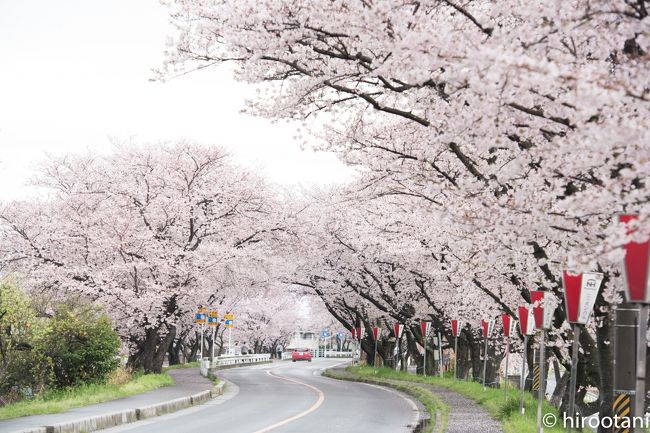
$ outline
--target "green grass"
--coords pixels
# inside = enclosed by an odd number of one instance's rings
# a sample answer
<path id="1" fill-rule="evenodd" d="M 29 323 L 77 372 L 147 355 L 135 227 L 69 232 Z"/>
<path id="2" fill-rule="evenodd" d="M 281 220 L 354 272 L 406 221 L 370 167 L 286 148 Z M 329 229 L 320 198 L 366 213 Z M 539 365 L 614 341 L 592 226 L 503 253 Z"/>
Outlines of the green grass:
<path id="1" fill-rule="evenodd" d="M 32 400 L 17 402 L 0 408 L 0 420 L 32 415 L 58 413 L 77 407 L 100 403 L 125 397 L 149 391 L 154 389 L 173 384 L 173 379 L 168 374 L 150 374 L 148 375 L 137 375 L 131 380 L 121 385 L 95 384 L 88 384 L 68 389 L 48 391 L 41 396 Z"/>
<path id="2" fill-rule="evenodd" d="M 475 382 L 459 381 L 452 378 L 444 378 L 429 376 L 425 377 L 386 368 L 375 369 L 371 367 L 355 367 L 348 367 L 349 372 L 358 378 L 380 378 L 407 381 L 413 383 L 425 383 L 447 388 L 471 399 L 487 409 L 491 416 L 500 421 L 503 427 L 504 433 L 536 433 L 536 423 L 537 401 L 531 393 L 526 392 L 524 401 L 525 415 L 519 415 L 519 401 L 520 395 L 519 390 L 510 387 L 508 402 L 504 398 L 504 390 L 491 388 L 484 390 L 482 385 Z M 550 413 L 561 419 L 556 409 L 545 401 L 543 408 L 543 414 Z M 544 427 L 546 433 L 565 432 L 563 428 L 557 426 L 553 428 Z"/>

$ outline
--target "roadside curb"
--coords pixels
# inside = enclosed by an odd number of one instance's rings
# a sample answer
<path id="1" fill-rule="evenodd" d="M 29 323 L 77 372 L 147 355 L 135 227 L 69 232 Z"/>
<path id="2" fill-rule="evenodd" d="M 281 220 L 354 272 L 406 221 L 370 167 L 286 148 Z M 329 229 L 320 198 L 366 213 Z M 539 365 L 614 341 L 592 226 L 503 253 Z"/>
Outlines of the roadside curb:
<path id="1" fill-rule="evenodd" d="M 408 387 L 393 382 L 367 378 L 362 378 L 356 377 L 350 374 L 345 374 L 339 375 L 331 369 L 327 369 L 321 374 L 324 376 L 332 379 L 348 381 L 388 387 L 407 394 L 415 399 L 418 403 L 423 404 L 415 393 Z M 419 415 L 417 423 L 413 426 L 412 433 L 419 433 L 425 431 L 431 420 L 431 415 L 425 407 L 418 407 L 418 411 Z M 440 415 L 438 413 L 435 419 L 435 424 L 431 430 L 433 432 L 440 432 L 441 428 Z M 415 384 L 412 384 L 418 388 L 423 389 Z"/>
<path id="2" fill-rule="evenodd" d="M 87 432 L 104 429 L 134 422 L 174 412 L 194 406 L 200 405 L 223 394 L 225 386 L 225 381 L 220 383 L 205 391 L 168 401 L 133 409 L 124 410 L 116 412 L 89 417 L 73 421 L 16 431 L 11 433 L 74 433 Z"/>

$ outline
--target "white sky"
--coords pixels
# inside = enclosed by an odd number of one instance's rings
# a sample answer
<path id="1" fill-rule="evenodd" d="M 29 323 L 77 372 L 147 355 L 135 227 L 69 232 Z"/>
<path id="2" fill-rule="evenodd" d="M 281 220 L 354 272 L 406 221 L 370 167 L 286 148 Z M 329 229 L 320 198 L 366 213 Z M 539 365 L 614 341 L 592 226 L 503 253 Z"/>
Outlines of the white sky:
<path id="1" fill-rule="evenodd" d="M 271 181 L 287 184 L 324 184 L 345 181 L 351 177 L 351 170 L 343 166 L 333 155 L 300 150 L 295 128 L 285 123 L 273 124 L 269 121 L 240 114 L 245 98 L 254 97 L 253 87 L 234 81 L 226 67 L 197 72 L 165 83 L 148 81 L 162 61 L 166 37 L 174 32 L 168 23 L 167 10 L 156 0 L 0 0 L 0 199 L 21 198 L 34 192 L 23 184 L 33 173 L 33 165 L 47 152 L 55 154 L 71 152 L 110 152 L 109 137 L 143 141 L 180 138 L 190 138 L 206 144 L 219 144 L 229 149 L 242 164 L 263 170 Z"/>

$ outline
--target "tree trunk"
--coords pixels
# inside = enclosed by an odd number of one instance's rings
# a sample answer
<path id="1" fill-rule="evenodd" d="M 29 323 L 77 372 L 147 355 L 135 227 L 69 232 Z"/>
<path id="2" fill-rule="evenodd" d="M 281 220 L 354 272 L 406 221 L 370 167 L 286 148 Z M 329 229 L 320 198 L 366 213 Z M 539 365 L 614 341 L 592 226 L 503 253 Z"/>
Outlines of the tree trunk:
<path id="1" fill-rule="evenodd" d="M 176 334 L 176 328 L 172 327 L 164 338 L 160 339 L 159 329 L 155 328 L 148 328 L 145 332 L 145 337 L 143 342 L 139 346 L 139 350 L 130 356 L 127 365 L 135 370 L 142 368 L 146 374 L 153 373 L 161 373 L 165 354 L 168 352 Z"/>

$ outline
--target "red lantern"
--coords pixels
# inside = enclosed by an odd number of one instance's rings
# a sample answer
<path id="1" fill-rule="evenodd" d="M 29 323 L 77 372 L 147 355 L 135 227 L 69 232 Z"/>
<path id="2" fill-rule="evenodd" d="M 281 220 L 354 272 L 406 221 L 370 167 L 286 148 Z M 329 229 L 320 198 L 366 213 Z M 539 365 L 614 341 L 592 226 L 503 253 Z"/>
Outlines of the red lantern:
<path id="1" fill-rule="evenodd" d="M 511 323 L 512 323 L 510 315 L 506 313 L 503 313 L 502 316 L 503 328 L 505 337 L 509 337 L 511 332 Z"/>
<path id="2" fill-rule="evenodd" d="M 650 278 L 649 268 L 650 258 L 650 239 L 640 243 L 632 241 L 624 245 L 625 253 L 624 266 L 626 286 L 626 297 L 628 302 L 635 303 L 650 304 L 650 294 L 648 289 Z M 629 223 L 630 221 L 638 219 L 638 215 L 621 215 L 619 219 L 621 223 Z M 628 229 L 628 235 L 635 231 Z"/>
<path id="3" fill-rule="evenodd" d="M 487 320 L 482 320 L 482 325 L 483 337 L 488 339 L 491 335 L 493 330 L 494 324 L 494 320 L 490 320 L 486 321 Z"/>
<path id="4" fill-rule="evenodd" d="M 452 333 L 454 337 L 458 337 L 458 336 L 460 332 L 460 325 L 459 321 L 454 319 L 455 320 L 451 320 L 451 323 Z"/>
<path id="5" fill-rule="evenodd" d="M 567 316 L 567 320 L 571 323 L 582 324 L 586 324 L 593 309 L 603 278 L 602 274 L 592 272 L 574 275 L 564 272 L 563 277 L 565 304 Z"/>

